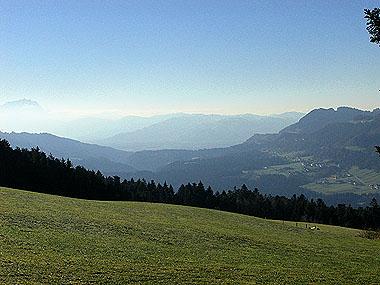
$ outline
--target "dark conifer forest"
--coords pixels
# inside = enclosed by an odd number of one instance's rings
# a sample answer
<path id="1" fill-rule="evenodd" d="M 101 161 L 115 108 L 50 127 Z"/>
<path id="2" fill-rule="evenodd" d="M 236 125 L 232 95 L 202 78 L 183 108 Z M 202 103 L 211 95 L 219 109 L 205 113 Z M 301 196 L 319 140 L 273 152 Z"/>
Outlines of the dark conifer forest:
<path id="1" fill-rule="evenodd" d="M 245 185 L 227 191 L 215 192 L 210 187 L 206 187 L 200 182 L 181 185 L 176 192 L 171 185 L 142 180 L 121 180 L 119 176 L 106 177 L 99 171 L 91 171 L 79 166 L 74 167 L 70 160 L 58 159 L 41 151 L 37 148 L 28 149 L 12 148 L 6 140 L 0 140 L 0 185 L 3 186 L 50 194 L 76 198 L 99 200 L 135 201 L 165 203 L 215 209 L 271 219 L 312 222 L 366 229 L 380 229 L 380 207 L 374 198 L 369 206 L 354 208 L 349 205 L 341 204 L 334 206 L 327 206 L 322 199 L 308 199 L 303 195 L 294 195 L 290 198 L 283 196 L 262 195 L 257 188 L 250 190 Z"/>

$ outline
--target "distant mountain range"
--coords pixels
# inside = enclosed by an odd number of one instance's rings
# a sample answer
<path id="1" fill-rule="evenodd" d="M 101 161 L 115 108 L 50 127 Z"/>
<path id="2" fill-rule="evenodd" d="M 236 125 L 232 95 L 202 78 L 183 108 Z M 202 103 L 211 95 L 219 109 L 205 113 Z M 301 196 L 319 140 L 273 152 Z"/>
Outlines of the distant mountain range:
<path id="1" fill-rule="evenodd" d="M 166 180 L 175 184 L 187 180 L 201 180 L 206 184 L 211 184 L 217 189 L 222 189 L 245 183 L 251 187 L 255 186 L 268 193 L 289 193 L 314 191 L 327 194 L 336 193 L 368 193 L 380 191 L 380 159 L 374 151 L 374 146 L 380 143 L 380 119 L 379 108 L 371 112 L 358 110 L 350 108 L 338 108 L 337 110 L 329 109 L 322 109 L 314 110 L 301 119 L 298 123 L 284 129 L 277 134 L 255 135 L 244 143 L 224 149 L 218 157 L 205 157 L 199 154 L 198 159 L 178 161 L 168 165 L 156 172 L 154 177 L 159 180 Z"/>
<path id="2" fill-rule="evenodd" d="M 16 101 L 8 102 L 0 106 L 0 130 L 8 132 L 16 131 L 18 132 L 49 133 L 64 137 L 68 137 L 85 142 L 99 144 L 129 151 L 168 149 L 184 149 L 195 150 L 205 148 L 225 147 L 243 142 L 257 132 L 263 134 L 277 132 L 289 125 L 298 121 L 304 114 L 295 112 L 266 116 L 262 116 L 250 114 L 238 115 L 210 115 L 177 113 L 147 117 L 129 116 L 118 119 L 106 119 L 98 117 L 87 117 L 69 121 L 57 114 L 45 111 L 36 101 L 24 99 Z"/>
<path id="3" fill-rule="evenodd" d="M 41 126 L 47 129 L 54 123 L 49 116 L 45 109 L 41 107 L 39 103 L 35 101 L 27 99 L 20 99 L 22 100 L 10 101 L 0 105 L 0 131 L 20 131 L 37 132 L 41 130 Z"/>
<path id="4" fill-rule="evenodd" d="M 335 109 L 316 109 L 307 114 L 296 123 L 283 128 L 280 132 L 271 134 L 255 134 L 244 142 L 233 146 L 198 150 L 150 150 L 130 152 L 89 144 L 45 134 L 32 134 L 0 133 L 1 137 L 8 139 L 12 145 L 27 147 L 39 145 L 41 149 L 59 157 L 69 157 L 77 164 L 82 164 L 92 169 L 101 169 L 107 174 L 117 175 L 127 178 L 133 177 L 166 181 L 176 187 L 183 183 L 202 180 L 205 185 L 211 184 L 214 189 L 221 190 L 246 183 L 250 188 L 259 187 L 262 192 L 276 194 L 311 193 L 338 194 L 342 197 L 346 195 L 380 192 L 380 159 L 374 151 L 374 145 L 380 144 L 380 110 L 376 109 L 371 112 L 345 107 Z M 212 118 L 217 126 L 221 118 Z"/>
<path id="5" fill-rule="evenodd" d="M 322 108 L 313 110 L 308 114 L 302 118 L 296 123 L 285 128 L 280 132 L 285 133 L 311 133 L 323 128 L 328 125 L 335 123 L 340 123 L 358 121 L 367 119 L 371 119 L 375 115 L 380 114 L 380 109 L 376 109 L 372 112 L 368 111 L 363 111 L 358 109 L 346 107 L 340 107 L 335 110 L 333 108 L 327 109 Z"/>
<path id="6" fill-rule="evenodd" d="M 218 156 L 226 152 L 225 148 L 195 151 L 191 150 L 164 150 L 129 152 L 95 144 L 90 144 L 67 138 L 61 137 L 46 133 L 31 134 L 31 133 L 0 132 L 0 138 L 5 139 L 14 147 L 27 148 L 38 147 L 45 152 L 59 158 L 69 159 L 73 161 L 75 165 L 82 165 L 90 169 L 99 170 L 103 171 L 105 174 L 110 175 L 117 173 L 135 173 L 139 171 L 144 171 L 153 172 L 177 160 L 186 160 L 193 159 L 200 155 L 203 157 L 213 157 Z"/>
<path id="7" fill-rule="evenodd" d="M 93 117 L 87 117 L 69 121 L 62 122 L 53 129 L 52 132 L 62 136 L 75 138 L 82 141 L 93 142 L 95 143 L 109 137 L 126 132 L 132 132 L 169 119 L 183 116 L 186 114 L 178 113 L 173 113 L 173 114 L 150 116 L 151 117 L 131 116 L 126 116 L 119 119 L 108 119 Z"/>
<path id="8" fill-rule="evenodd" d="M 43 110 L 39 103 L 35 101 L 27 99 L 22 99 L 20 100 L 10 101 L 0 105 L 0 110 L 3 111 L 21 111 L 19 110 L 26 111 L 37 111 L 39 112 Z"/>
<path id="9" fill-rule="evenodd" d="M 134 172 L 137 170 L 124 162 L 132 153 L 114 149 L 108 147 L 84 143 L 74 140 L 60 137 L 44 133 L 39 134 L 21 133 L 10 133 L 0 132 L 0 138 L 6 139 L 14 147 L 27 148 L 38 147 L 45 152 L 59 158 L 70 158 L 75 165 L 82 165 L 90 169 L 99 170 L 109 174 L 116 172 Z"/>
<path id="10" fill-rule="evenodd" d="M 225 147 L 240 143 L 244 141 L 256 133 L 274 133 L 279 131 L 283 128 L 299 120 L 303 114 L 294 112 L 279 115 L 267 116 L 261 116 L 249 114 L 243 115 L 214 115 L 192 114 L 184 114 L 170 118 L 164 120 L 134 131 L 126 132 L 104 139 L 96 141 L 97 143 L 121 149 L 133 151 L 140 150 L 175 149 L 190 149 L 194 150 L 208 148 Z"/>

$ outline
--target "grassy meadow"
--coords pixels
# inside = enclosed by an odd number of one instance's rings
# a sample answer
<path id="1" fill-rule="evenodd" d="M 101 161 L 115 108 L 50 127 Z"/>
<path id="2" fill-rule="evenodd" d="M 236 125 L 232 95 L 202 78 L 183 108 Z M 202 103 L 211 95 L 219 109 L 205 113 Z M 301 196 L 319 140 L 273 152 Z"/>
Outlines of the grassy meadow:
<path id="1" fill-rule="evenodd" d="M 380 284 L 380 240 L 369 240 L 359 237 L 357 230 L 323 225 L 319 225 L 320 231 L 306 229 L 303 223 L 273 221 L 231 213 L 181 206 L 135 202 L 104 202 L 73 199 L 4 188 L 0 188 L 0 284 L 320 284 Z"/>

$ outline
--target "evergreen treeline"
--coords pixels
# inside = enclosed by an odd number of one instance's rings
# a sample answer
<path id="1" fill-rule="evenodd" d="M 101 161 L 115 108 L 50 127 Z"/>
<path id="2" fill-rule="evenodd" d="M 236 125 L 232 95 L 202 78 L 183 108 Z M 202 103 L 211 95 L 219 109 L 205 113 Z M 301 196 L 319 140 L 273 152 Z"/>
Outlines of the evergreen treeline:
<path id="1" fill-rule="evenodd" d="M 5 140 L 0 140 L 0 185 L 15 188 L 71 197 L 102 200 L 124 200 L 168 203 L 216 209 L 273 219 L 313 222 L 359 228 L 366 228 L 376 229 L 380 228 L 380 207 L 374 199 L 369 207 L 354 208 L 341 204 L 334 206 L 327 206 L 322 199 L 309 200 L 303 195 L 290 197 L 265 195 L 260 193 L 258 189 L 250 190 L 244 185 L 240 188 L 221 192 L 214 192 L 211 187 L 205 188 L 202 182 L 183 185 L 175 192 L 172 186 L 143 180 L 121 180 L 119 176 L 105 177 L 100 172 L 91 171 L 79 166 L 74 167 L 69 160 L 60 160 L 50 155 L 48 156 L 37 148 L 28 149 L 12 149 L 9 143 Z"/>

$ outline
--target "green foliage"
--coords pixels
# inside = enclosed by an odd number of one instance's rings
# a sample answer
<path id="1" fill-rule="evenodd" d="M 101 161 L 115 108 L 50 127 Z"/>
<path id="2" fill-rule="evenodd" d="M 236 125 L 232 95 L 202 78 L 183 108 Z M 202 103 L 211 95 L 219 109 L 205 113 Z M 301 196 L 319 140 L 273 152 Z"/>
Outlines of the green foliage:
<path id="1" fill-rule="evenodd" d="M 364 10 L 365 18 L 367 21 L 367 28 L 366 28 L 370 36 L 370 42 L 377 44 L 380 46 L 380 8 L 376 8 L 372 9 L 366 9 Z"/>
<path id="2" fill-rule="evenodd" d="M 379 242 L 360 238 L 357 230 L 322 225 L 318 225 L 320 232 L 307 229 L 305 223 L 278 222 L 219 211 L 181 206 L 135 202 L 106 202 L 75 199 L 1 188 L 0 193 L 0 284 L 317 284 L 380 284 L 380 246 Z"/>

